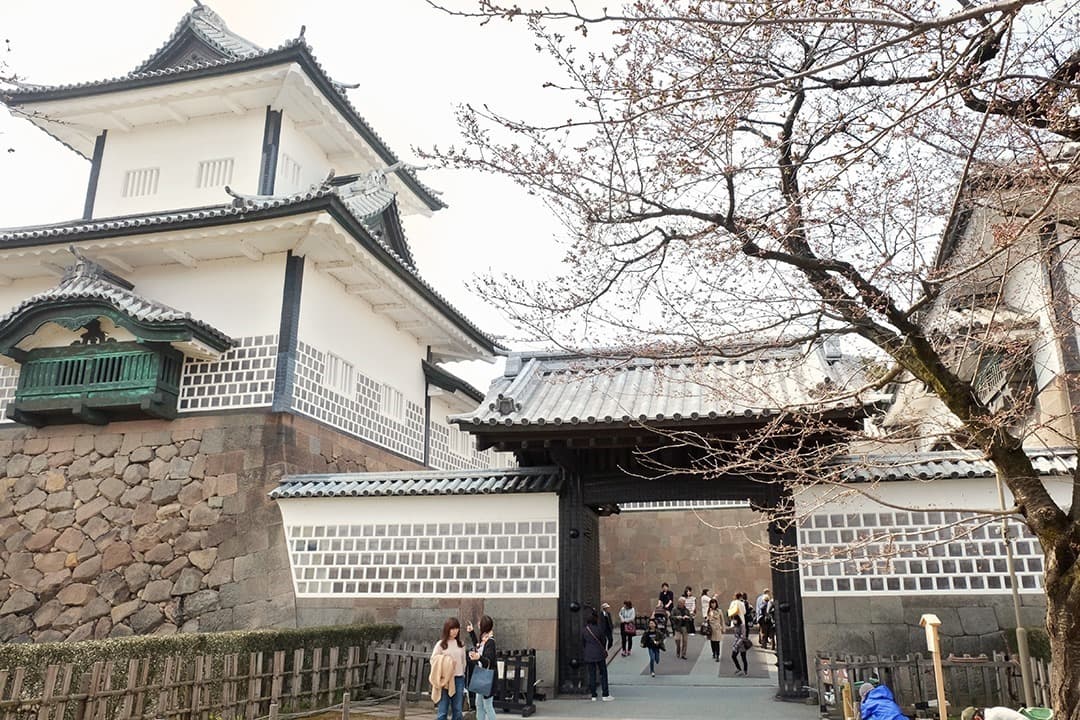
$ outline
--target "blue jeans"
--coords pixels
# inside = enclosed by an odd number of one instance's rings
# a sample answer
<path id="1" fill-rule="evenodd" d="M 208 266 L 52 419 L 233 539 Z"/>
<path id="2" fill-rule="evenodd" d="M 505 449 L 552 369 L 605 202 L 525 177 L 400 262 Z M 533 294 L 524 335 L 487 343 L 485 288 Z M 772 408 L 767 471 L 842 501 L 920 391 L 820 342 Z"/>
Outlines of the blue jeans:
<path id="1" fill-rule="evenodd" d="M 489 697 L 485 697 L 480 695 L 476 695 L 476 720 L 495 720 L 495 710 L 493 704 L 493 696 Z"/>
<path id="2" fill-rule="evenodd" d="M 463 716 L 463 702 L 465 691 L 465 681 L 464 676 L 455 676 L 454 680 L 455 684 L 455 692 L 453 697 L 451 698 L 448 692 L 444 691 L 441 695 L 437 707 L 437 720 L 447 720 L 448 715 L 452 706 L 452 720 L 462 720 Z"/>
<path id="3" fill-rule="evenodd" d="M 590 693 L 593 698 L 597 698 L 597 676 L 599 673 L 599 680 L 602 693 L 604 697 L 609 696 L 608 672 L 606 661 L 586 662 L 588 681 L 588 685 Z"/>
<path id="4" fill-rule="evenodd" d="M 649 658 L 649 665 L 650 673 L 654 672 L 654 666 L 660 663 L 660 648 L 650 647 L 648 648 Z"/>

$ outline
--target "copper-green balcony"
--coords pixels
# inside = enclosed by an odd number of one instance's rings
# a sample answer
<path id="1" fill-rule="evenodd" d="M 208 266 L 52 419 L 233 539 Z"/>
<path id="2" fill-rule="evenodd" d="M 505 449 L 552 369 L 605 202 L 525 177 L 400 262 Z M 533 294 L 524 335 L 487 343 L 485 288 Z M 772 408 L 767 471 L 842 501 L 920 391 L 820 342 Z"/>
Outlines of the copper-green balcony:
<path id="1" fill-rule="evenodd" d="M 7 411 L 8 416 L 20 423 L 36 425 L 82 422 L 94 424 L 104 424 L 111 421 L 150 417 L 170 419 L 175 417 L 183 357 L 181 353 L 167 345 L 148 346 L 137 342 L 108 342 L 95 345 L 79 345 L 57 348 L 42 348 L 29 351 L 22 365 L 15 397 Z"/>

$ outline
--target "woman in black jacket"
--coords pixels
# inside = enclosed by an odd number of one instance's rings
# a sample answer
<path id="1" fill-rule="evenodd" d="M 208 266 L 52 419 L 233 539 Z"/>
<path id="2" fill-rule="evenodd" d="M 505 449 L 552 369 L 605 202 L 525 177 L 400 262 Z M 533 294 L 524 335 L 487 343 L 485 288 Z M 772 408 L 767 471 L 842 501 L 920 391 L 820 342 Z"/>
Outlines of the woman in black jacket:
<path id="1" fill-rule="evenodd" d="M 498 679 L 497 674 L 498 670 L 496 660 L 497 653 L 493 630 L 493 619 L 487 615 L 482 615 L 479 621 L 480 640 L 478 641 L 474 632 L 470 629 L 470 637 L 475 647 L 470 651 L 469 656 L 470 661 L 481 667 L 492 670 L 495 675 L 493 681 L 491 691 L 486 695 L 476 694 L 476 720 L 495 720 L 495 711 L 493 705 L 493 697 Z"/>

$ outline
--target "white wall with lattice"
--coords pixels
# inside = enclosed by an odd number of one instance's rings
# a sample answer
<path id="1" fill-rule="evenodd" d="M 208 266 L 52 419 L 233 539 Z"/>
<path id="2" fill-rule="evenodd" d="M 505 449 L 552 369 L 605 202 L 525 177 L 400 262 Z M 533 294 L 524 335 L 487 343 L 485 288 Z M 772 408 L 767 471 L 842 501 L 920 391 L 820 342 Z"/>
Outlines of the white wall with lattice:
<path id="1" fill-rule="evenodd" d="M 809 491 L 798 500 L 800 569 L 804 596 L 940 593 L 1008 593 L 1010 584 L 1000 519 L 976 511 L 999 508 L 995 480 L 965 478 L 928 481 L 901 481 L 859 485 L 859 492 L 825 488 Z M 1009 525 L 1019 592 L 1042 593 L 1043 556 L 1039 544 L 1024 524 L 1014 518 Z M 1047 479 L 1048 488 L 1059 497 L 1068 492 L 1065 483 Z"/>
<path id="2" fill-rule="evenodd" d="M 308 498 L 279 500 L 297 597 L 558 597 L 558 497 L 552 493 L 515 495 Z"/>

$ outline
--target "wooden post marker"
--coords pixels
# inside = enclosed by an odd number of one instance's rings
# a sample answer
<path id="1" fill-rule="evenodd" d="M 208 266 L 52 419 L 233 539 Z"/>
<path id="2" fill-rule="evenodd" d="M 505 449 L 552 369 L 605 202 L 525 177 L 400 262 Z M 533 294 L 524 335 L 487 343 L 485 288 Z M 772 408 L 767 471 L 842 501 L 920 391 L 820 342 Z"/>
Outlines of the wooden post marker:
<path id="1" fill-rule="evenodd" d="M 935 614 L 923 614 L 920 620 L 920 625 L 925 629 L 927 640 L 927 646 L 932 655 L 936 684 L 939 714 L 940 720 L 948 720 L 944 681 L 939 634 L 940 619 Z"/>

